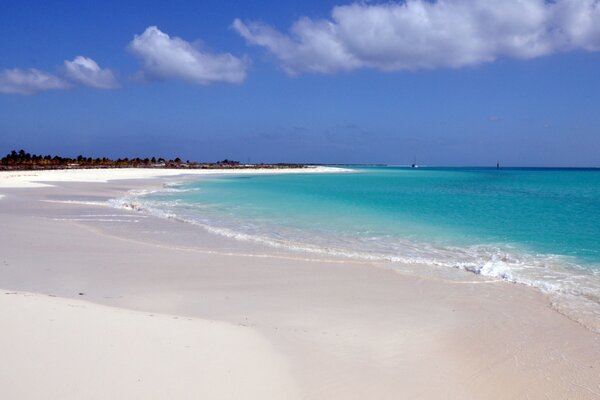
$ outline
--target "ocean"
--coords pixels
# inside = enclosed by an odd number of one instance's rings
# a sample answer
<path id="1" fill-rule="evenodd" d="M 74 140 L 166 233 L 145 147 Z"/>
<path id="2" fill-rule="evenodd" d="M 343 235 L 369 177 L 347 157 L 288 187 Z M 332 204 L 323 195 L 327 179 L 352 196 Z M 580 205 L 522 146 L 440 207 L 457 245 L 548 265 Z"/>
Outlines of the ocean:
<path id="1" fill-rule="evenodd" d="M 213 233 L 245 241 L 253 241 L 277 248 L 286 248 L 294 251 L 386 262 L 399 268 L 407 264 L 454 268 L 535 287 L 568 300 L 560 303 L 564 308 L 584 310 L 588 318 L 599 318 L 600 292 L 600 170 L 586 169 L 351 167 L 349 173 L 247 175 L 233 175 L 209 177 L 167 185 L 166 190 L 142 194 L 126 200 L 136 202 L 140 208 L 194 224 Z"/>

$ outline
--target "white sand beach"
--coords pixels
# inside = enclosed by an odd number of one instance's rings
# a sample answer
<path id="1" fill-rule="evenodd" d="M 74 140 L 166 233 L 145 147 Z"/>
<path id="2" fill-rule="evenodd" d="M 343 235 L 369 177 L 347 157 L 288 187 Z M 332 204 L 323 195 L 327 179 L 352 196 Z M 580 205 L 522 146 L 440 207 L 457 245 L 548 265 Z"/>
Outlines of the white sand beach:
<path id="1" fill-rule="evenodd" d="M 90 169 L 65 169 L 21 171 L 0 171 L 0 188 L 31 188 L 52 186 L 51 182 L 107 182 L 113 180 L 143 179 L 178 176 L 183 174 L 187 176 L 237 174 L 274 174 L 340 172 L 344 169 L 321 166 L 309 166 L 305 168 L 282 169 L 275 168 L 221 169 L 188 169 L 144 168 Z"/>
<path id="2" fill-rule="evenodd" d="M 0 397 L 25 399 L 126 398 L 397 399 L 600 399 L 600 336 L 554 310 L 546 296 L 533 289 L 454 270 L 452 274 L 420 273 L 409 267 L 399 272 L 380 262 L 361 262 L 288 253 L 218 237 L 178 222 L 105 206 L 103 202 L 133 189 L 162 186 L 165 178 L 181 174 L 179 170 L 96 170 L 0 172 L 0 268 L 0 351 L 3 361 L 0 368 Z"/>
<path id="3" fill-rule="evenodd" d="M 294 398 L 294 385 L 286 362 L 265 339 L 252 329 L 221 322 L 138 312 L 98 305 L 78 300 L 58 298 L 19 292 L 2 292 L 0 299 L 0 311 L 2 322 L 0 333 L 0 350 L 3 360 L 0 366 L 0 396 L 7 399 L 117 399 L 132 398 L 155 399 L 197 399 L 201 398 L 236 399 Z"/>

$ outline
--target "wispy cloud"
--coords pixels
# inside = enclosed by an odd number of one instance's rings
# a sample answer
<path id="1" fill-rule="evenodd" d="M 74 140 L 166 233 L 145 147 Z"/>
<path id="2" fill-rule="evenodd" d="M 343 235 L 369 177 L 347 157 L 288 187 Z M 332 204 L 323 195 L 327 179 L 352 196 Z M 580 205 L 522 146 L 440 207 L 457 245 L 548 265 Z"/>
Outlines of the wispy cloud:
<path id="1" fill-rule="evenodd" d="M 250 44 L 263 47 L 278 60 L 282 68 L 291 75 L 308 72 L 329 73 L 365 68 L 389 71 L 464 67 L 490 62 L 502 57 L 528 59 L 554 53 L 579 49 L 589 51 L 600 51 L 600 0 L 531 0 L 509 1 L 469 0 L 408 0 L 381 4 L 356 3 L 333 8 L 330 19 L 299 18 L 291 27 L 289 33 L 283 33 L 263 23 L 245 22 L 236 18 L 232 27 Z"/>
<path id="2" fill-rule="evenodd" d="M 56 89 L 66 89 L 70 87 L 69 83 L 55 75 L 36 69 L 21 69 L 16 68 L 12 69 L 6 69 L 0 72 L 0 93 L 13 94 L 29 95 L 44 91 Z"/>
<path id="3" fill-rule="evenodd" d="M 161 31 L 155 26 L 150 26 L 140 35 L 136 35 L 127 48 L 141 61 L 143 74 L 148 79 L 179 79 L 196 84 L 205 85 L 217 82 L 240 83 L 245 80 L 249 61 L 244 58 L 238 58 L 229 53 L 213 53 L 203 50 L 192 44 L 178 37 L 172 37 Z"/>
<path id="4" fill-rule="evenodd" d="M 96 62 L 90 58 L 78 56 L 72 61 L 65 60 L 62 69 L 60 69 L 60 74 L 56 74 L 32 68 L 28 69 L 7 69 L 0 71 L 0 93 L 10 94 L 31 95 L 50 90 L 62 90 L 69 89 L 77 85 L 83 85 L 97 88 L 106 89 L 118 87 L 119 85 L 112 71 L 100 68 Z"/>
<path id="5" fill-rule="evenodd" d="M 118 87 L 119 84 L 112 71 L 108 69 L 102 69 L 93 59 L 82 56 L 77 56 L 74 60 L 70 61 L 67 60 L 64 62 L 65 74 L 67 78 L 82 85 L 103 89 L 110 89 Z"/>

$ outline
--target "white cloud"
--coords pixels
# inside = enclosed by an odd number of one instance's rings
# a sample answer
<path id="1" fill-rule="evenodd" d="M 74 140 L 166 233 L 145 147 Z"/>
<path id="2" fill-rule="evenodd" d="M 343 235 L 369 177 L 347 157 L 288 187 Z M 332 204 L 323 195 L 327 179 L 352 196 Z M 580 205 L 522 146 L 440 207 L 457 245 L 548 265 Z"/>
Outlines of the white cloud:
<path id="1" fill-rule="evenodd" d="M 82 56 L 78 56 L 72 61 L 67 60 L 64 62 L 65 74 L 69 79 L 80 84 L 87 86 L 104 89 L 109 89 L 119 87 L 118 83 L 112 71 L 108 69 L 101 69 L 93 59 Z"/>
<path id="2" fill-rule="evenodd" d="M 227 53 L 216 54 L 205 51 L 178 37 L 171 37 L 167 34 L 162 32 L 154 25 L 146 29 L 142 35 L 136 35 L 129 45 L 129 49 L 142 63 L 143 72 L 145 77 L 151 79 L 162 79 L 175 78 L 198 84 L 204 85 L 216 82 L 239 83 L 245 81 L 248 62 L 245 58 L 239 58 Z"/>
<path id="3" fill-rule="evenodd" d="M 13 69 L 6 69 L 0 72 L 0 93 L 17 94 L 28 95 L 48 90 L 57 89 L 66 89 L 70 87 L 68 83 L 62 79 L 46 72 L 31 68 L 26 70 L 15 68 Z"/>
<path id="4" fill-rule="evenodd" d="M 311 19 L 303 16 L 293 24 L 288 34 L 281 33 L 267 25 L 254 22 L 246 23 L 236 18 L 232 27 L 251 44 L 264 47 L 278 59 L 283 69 L 291 75 L 307 72 L 327 73 L 362 68 L 370 68 L 387 71 L 427 69 L 470 66 L 493 61 L 501 57 L 528 59 L 558 52 L 580 49 L 590 51 L 600 51 L 600 0 L 513 0 L 501 1 L 479 0 L 408 0 L 401 3 L 395 2 L 380 4 L 357 3 L 333 8 L 330 19 Z"/>

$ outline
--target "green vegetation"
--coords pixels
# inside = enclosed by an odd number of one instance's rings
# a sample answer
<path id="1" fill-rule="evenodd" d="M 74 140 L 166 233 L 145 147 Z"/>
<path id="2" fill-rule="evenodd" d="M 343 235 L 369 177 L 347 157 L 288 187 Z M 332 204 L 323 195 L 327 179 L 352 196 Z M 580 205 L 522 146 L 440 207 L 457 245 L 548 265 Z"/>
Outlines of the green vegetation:
<path id="1" fill-rule="evenodd" d="M 57 169 L 78 168 L 177 168 L 198 169 L 231 168 L 299 168 L 305 166 L 297 164 L 266 164 L 244 165 L 237 161 L 226 159 L 212 163 L 206 163 L 183 161 L 178 157 L 174 159 L 167 159 L 154 157 L 148 158 L 121 158 L 114 160 L 106 157 L 98 158 L 87 157 L 80 155 L 75 158 L 47 155 L 46 156 L 27 153 L 24 149 L 17 151 L 13 150 L 0 160 L 0 169 L 5 170 Z"/>

